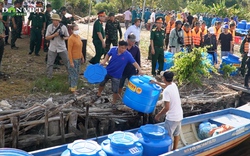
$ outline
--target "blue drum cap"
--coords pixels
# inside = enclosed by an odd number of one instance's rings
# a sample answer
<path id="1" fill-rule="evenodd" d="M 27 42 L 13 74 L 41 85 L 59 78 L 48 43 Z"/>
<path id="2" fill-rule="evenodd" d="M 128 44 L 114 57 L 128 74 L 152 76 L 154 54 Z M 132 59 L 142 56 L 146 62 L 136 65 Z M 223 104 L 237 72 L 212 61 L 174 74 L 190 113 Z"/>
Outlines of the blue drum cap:
<path id="1" fill-rule="evenodd" d="M 106 68 L 105 69 L 102 65 L 98 64 L 93 64 L 95 65 L 89 65 L 86 69 L 84 73 L 84 77 L 86 78 L 88 82 L 92 84 L 99 83 L 103 81 L 107 73 Z"/>

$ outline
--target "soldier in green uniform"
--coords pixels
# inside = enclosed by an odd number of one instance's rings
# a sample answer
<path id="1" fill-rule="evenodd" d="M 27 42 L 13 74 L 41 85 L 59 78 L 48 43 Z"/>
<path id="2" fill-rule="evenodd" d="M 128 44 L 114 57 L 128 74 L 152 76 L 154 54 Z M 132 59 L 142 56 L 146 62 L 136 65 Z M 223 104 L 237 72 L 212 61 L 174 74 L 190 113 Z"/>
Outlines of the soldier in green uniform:
<path id="1" fill-rule="evenodd" d="M 1 66 L 2 58 L 4 51 L 4 38 L 6 37 L 5 34 L 5 27 L 3 22 L 2 21 L 2 10 L 3 4 L 4 3 L 0 2 L 0 68 Z M 3 76 L 3 73 L 1 71 L 1 67 L 0 69 L 0 76 Z"/>
<path id="2" fill-rule="evenodd" d="M 109 16 L 109 20 L 107 20 L 105 28 L 105 33 L 106 37 L 105 44 L 106 42 L 105 54 L 103 55 L 106 55 L 110 48 L 111 42 L 113 46 L 117 46 L 118 44 L 118 35 L 117 31 L 119 31 L 120 39 L 122 38 L 122 32 L 121 27 L 119 21 L 115 20 L 114 13 L 110 13 Z"/>
<path id="3" fill-rule="evenodd" d="M 42 35 L 44 34 L 45 26 L 45 16 L 42 11 L 43 3 L 41 2 L 36 2 L 36 8 L 37 8 L 35 13 L 31 13 L 28 19 L 27 27 L 28 25 L 29 27 L 30 21 L 32 21 L 31 28 L 30 48 L 30 50 L 29 54 L 31 55 L 34 51 L 35 48 L 35 54 L 36 56 L 40 56 L 39 53 L 41 46 Z"/>
<path id="4" fill-rule="evenodd" d="M 156 23 L 156 28 L 155 28 L 151 31 L 150 40 L 151 49 L 152 57 L 152 75 L 155 76 L 156 76 L 156 71 L 155 71 L 157 60 L 159 65 L 159 66 L 157 74 L 161 74 L 159 73 L 163 70 L 164 58 L 164 44 L 165 32 L 163 28 L 162 30 L 162 26 L 163 22 L 162 17 L 157 17 L 156 20 L 155 25 Z"/>
<path id="5" fill-rule="evenodd" d="M 62 7 L 61 10 L 62 15 L 61 18 L 62 19 L 61 22 L 63 24 L 67 27 L 68 24 L 72 24 L 74 21 L 74 17 L 73 16 L 70 18 L 66 18 L 66 16 L 65 16 L 67 12 L 67 9 L 64 7 Z"/>
<path id="6" fill-rule="evenodd" d="M 47 4 L 46 7 L 45 16 L 45 20 L 46 26 L 45 27 L 45 31 L 46 32 L 48 25 L 52 23 L 51 16 L 50 14 L 52 10 L 52 8 L 51 4 Z M 48 52 L 49 40 L 48 42 L 45 38 L 45 33 L 44 34 L 44 52 Z"/>
<path id="7" fill-rule="evenodd" d="M 20 24 L 22 24 L 22 16 L 16 15 L 15 15 L 11 17 L 11 23 L 10 21 L 11 31 L 11 49 L 17 50 L 18 48 L 15 44 L 16 41 L 19 36 L 20 29 L 22 29 L 22 27 L 20 27 Z M 14 3 L 14 7 L 16 8 L 20 8 L 20 2 L 16 1 Z"/>
<path id="8" fill-rule="evenodd" d="M 105 49 L 106 45 L 104 40 L 105 36 L 105 33 L 103 27 L 103 23 L 105 20 L 106 15 L 104 11 L 100 11 L 99 13 L 98 11 L 98 18 L 94 23 L 93 29 L 93 33 L 92 37 L 93 39 L 93 43 L 95 47 L 96 54 L 95 55 L 89 62 L 89 63 L 94 64 L 99 63 L 102 55 L 105 53 Z"/>
<path id="9" fill-rule="evenodd" d="M 22 21 L 18 23 L 17 27 L 20 27 L 20 29 L 18 29 L 18 38 L 21 39 L 22 39 L 21 35 L 22 31 L 23 21 L 25 21 L 24 16 L 23 14 L 20 19 L 22 20 Z M 18 1 L 20 4 L 21 9 L 23 6 L 23 1 L 25 0 L 18 0 Z M 24 11 L 23 8 L 21 13 L 24 14 Z"/>

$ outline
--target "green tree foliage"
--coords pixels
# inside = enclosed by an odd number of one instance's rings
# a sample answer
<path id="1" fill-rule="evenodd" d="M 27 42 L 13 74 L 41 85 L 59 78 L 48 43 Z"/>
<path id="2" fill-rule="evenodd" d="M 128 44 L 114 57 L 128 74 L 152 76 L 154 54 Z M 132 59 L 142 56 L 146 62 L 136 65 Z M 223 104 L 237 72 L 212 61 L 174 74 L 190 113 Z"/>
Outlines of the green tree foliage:
<path id="1" fill-rule="evenodd" d="M 80 2 L 80 0 L 67 0 L 67 2 L 69 2 L 72 7 L 75 8 L 77 6 L 79 6 Z"/>
<path id="2" fill-rule="evenodd" d="M 221 70 L 223 74 L 224 79 L 225 78 L 229 77 L 231 73 L 236 71 L 236 67 L 229 64 L 224 64 L 223 62 Z"/>
<path id="3" fill-rule="evenodd" d="M 204 77 L 210 77 L 211 75 L 209 71 L 209 70 L 216 71 L 214 67 L 208 62 L 210 61 L 206 61 L 206 53 L 202 53 L 207 50 L 205 49 L 207 48 L 194 48 L 192 52 L 190 53 L 186 53 L 180 52 L 174 55 L 174 65 L 170 70 L 174 72 L 176 76 L 175 77 L 178 82 L 180 85 L 184 83 L 190 83 L 197 84 L 201 84 L 201 78 Z"/>
<path id="4" fill-rule="evenodd" d="M 52 0 L 51 3 L 52 1 L 52 5 L 53 9 L 57 9 L 56 10 L 61 8 L 63 5 L 63 1 L 61 0 Z"/>
<path id="5" fill-rule="evenodd" d="M 94 7 L 96 11 L 98 11 L 105 10 L 106 14 L 110 14 L 108 13 L 113 12 L 117 13 L 118 11 L 117 7 L 114 7 L 116 6 L 112 3 L 100 2 L 102 3 L 97 3 Z"/>
<path id="6" fill-rule="evenodd" d="M 187 9 L 191 14 L 202 13 L 209 12 L 209 8 L 200 0 L 196 0 L 194 1 L 188 1 L 187 5 Z"/>

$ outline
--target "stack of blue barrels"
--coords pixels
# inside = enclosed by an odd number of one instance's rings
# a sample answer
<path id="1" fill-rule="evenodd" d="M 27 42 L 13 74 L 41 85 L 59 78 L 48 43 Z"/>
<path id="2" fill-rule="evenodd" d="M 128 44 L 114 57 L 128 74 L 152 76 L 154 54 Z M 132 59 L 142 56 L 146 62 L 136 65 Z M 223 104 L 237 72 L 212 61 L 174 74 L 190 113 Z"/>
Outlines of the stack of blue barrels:
<path id="1" fill-rule="evenodd" d="M 68 144 L 68 148 L 60 155 L 63 156 L 157 156 L 171 151 L 172 145 L 172 140 L 168 134 L 164 127 L 156 125 L 148 124 L 141 127 L 136 133 L 117 131 L 113 133 L 108 135 L 107 139 L 103 140 L 100 145 L 96 142 L 92 140 L 77 140 L 70 144 Z"/>
<path id="2" fill-rule="evenodd" d="M 174 54 L 173 53 L 165 51 L 164 54 L 164 64 L 163 69 L 164 71 L 171 68 L 174 64 L 174 58 L 173 60 Z M 159 67 L 159 65 L 157 61 L 156 68 L 157 70 Z"/>
<path id="3" fill-rule="evenodd" d="M 241 65 L 241 62 L 239 57 L 235 55 L 231 54 L 230 54 L 227 56 L 222 57 L 222 64 L 220 66 L 221 69 L 223 64 L 234 66 L 236 67 L 236 70 L 231 73 L 230 75 L 233 76 L 237 75 L 239 69 Z M 219 71 L 222 73 L 223 73 L 221 70 Z"/>
<path id="4" fill-rule="evenodd" d="M 248 24 L 246 20 L 242 20 L 237 24 L 236 33 L 238 33 L 243 35 L 247 34 L 247 30 L 248 31 L 250 27 L 250 23 L 249 22 Z"/>

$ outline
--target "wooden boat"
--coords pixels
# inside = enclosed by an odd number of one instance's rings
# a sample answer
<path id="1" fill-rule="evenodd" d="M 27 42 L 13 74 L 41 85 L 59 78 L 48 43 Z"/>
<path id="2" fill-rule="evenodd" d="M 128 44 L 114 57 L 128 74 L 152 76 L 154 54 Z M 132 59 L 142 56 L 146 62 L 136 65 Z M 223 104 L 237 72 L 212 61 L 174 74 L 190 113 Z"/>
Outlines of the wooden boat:
<path id="1" fill-rule="evenodd" d="M 194 155 L 201 156 L 209 155 L 210 156 L 219 154 L 239 144 L 245 140 L 250 137 L 250 104 L 239 109 L 231 108 L 226 109 L 208 113 L 184 118 L 182 122 L 182 130 L 180 136 L 179 146 L 177 150 L 166 153 L 160 156 L 186 156 L 184 155 L 190 156 Z M 212 137 L 202 140 L 199 139 L 197 131 L 200 123 L 205 122 L 203 121 L 207 121 L 214 124 L 221 125 L 228 125 L 234 127 L 227 131 Z M 31 152 L 29 153 L 35 156 L 59 156 L 67 148 L 67 144 L 48 148 Z M 106 136 L 99 137 L 90 139 L 94 140 L 100 143 L 108 137 Z M 128 130 L 129 132 L 136 133 L 138 129 L 134 129 Z M 165 123 L 161 123 L 157 125 L 162 125 Z"/>

